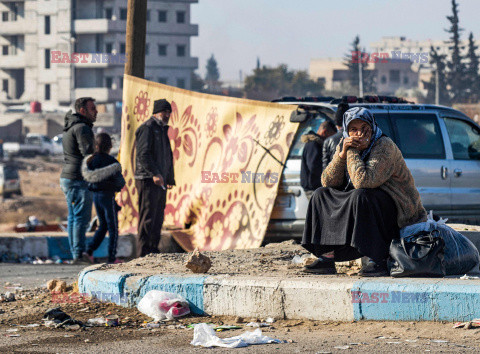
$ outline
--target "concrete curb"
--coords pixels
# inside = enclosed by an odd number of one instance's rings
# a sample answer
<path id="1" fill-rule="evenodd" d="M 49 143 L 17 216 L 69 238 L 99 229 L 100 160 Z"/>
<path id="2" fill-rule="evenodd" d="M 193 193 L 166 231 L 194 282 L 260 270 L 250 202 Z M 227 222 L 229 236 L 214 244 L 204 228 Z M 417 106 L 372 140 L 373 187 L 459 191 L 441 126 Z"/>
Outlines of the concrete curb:
<path id="1" fill-rule="evenodd" d="M 10 235 L 0 236 L 0 255 L 7 253 L 12 253 L 16 255 L 20 258 L 26 256 L 51 258 L 57 256 L 63 259 L 72 259 L 67 234 L 59 234 L 54 236 L 41 234 L 30 235 L 26 234 Z M 123 258 L 134 257 L 135 253 L 135 236 L 131 234 L 119 235 L 117 246 L 117 256 Z M 100 258 L 108 257 L 108 235 L 98 249 L 94 252 L 94 256 Z M 91 235 L 87 237 L 87 243 L 92 237 Z"/>
<path id="2" fill-rule="evenodd" d="M 420 320 L 447 321 L 467 320 L 480 317 L 480 280 L 444 279 L 399 279 L 387 278 L 365 279 L 324 276 L 283 279 L 279 277 L 172 275 L 143 276 L 135 273 L 124 273 L 89 267 L 79 274 L 79 291 L 102 301 L 111 302 L 128 307 L 134 307 L 149 290 L 162 290 L 180 294 L 188 300 L 193 313 L 200 314 L 285 319 L 346 321 L 359 320 L 387 320 L 416 321 Z"/>

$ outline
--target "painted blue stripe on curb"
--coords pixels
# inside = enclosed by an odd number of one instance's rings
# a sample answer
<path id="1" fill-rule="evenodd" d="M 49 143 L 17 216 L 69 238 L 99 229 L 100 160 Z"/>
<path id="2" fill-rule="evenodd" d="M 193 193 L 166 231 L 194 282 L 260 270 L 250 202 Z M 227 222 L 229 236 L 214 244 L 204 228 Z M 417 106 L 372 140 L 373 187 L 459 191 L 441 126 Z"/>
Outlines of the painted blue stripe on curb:
<path id="1" fill-rule="evenodd" d="M 413 321 L 418 320 L 439 321 L 444 320 L 448 321 L 465 320 L 480 317 L 480 284 L 472 281 L 465 281 L 460 284 L 458 279 L 453 283 L 446 279 L 386 279 L 381 281 L 373 280 L 358 281 L 353 284 L 352 291 L 352 300 L 355 320 L 390 320 Z"/>
<path id="2" fill-rule="evenodd" d="M 47 239 L 49 259 L 56 255 L 62 259 L 72 259 L 72 255 L 70 249 L 69 241 L 67 236 L 48 236 Z M 102 242 L 97 250 L 94 251 L 93 256 L 99 258 L 108 257 L 108 238 L 106 237 Z M 92 237 L 86 237 L 86 246 L 94 238 Z"/>
<path id="3" fill-rule="evenodd" d="M 84 270 L 79 277 L 79 292 L 88 294 L 102 302 L 111 302 L 120 305 L 124 304 L 127 301 L 123 292 L 125 281 L 132 274 L 109 271 L 110 272 L 91 270 Z"/>

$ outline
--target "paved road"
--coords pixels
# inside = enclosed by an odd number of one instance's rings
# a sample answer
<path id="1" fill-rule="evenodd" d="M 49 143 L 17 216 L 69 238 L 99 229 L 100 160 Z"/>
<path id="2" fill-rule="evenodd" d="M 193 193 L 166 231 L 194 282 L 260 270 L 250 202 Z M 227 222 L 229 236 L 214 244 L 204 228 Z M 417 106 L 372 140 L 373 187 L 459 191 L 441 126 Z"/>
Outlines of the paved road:
<path id="1" fill-rule="evenodd" d="M 6 292 L 5 283 L 9 282 L 13 284 L 21 284 L 21 287 L 25 289 L 29 289 L 45 285 L 48 280 L 55 278 L 64 280 L 68 283 L 72 282 L 77 279 L 78 273 L 86 266 L 82 265 L 44 265 L 22 264 L 18 264 L 0 263 L 0 292 Z"/>

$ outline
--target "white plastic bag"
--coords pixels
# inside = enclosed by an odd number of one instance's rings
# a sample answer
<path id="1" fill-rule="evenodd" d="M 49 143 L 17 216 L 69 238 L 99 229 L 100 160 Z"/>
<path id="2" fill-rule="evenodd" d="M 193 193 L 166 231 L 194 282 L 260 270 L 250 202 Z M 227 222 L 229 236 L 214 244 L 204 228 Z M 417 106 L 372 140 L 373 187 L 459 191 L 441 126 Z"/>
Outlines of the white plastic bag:
<path id="1" fill-rule="evenodd" d="M 477 270 L 479 265 L 480 259 L 479 253 L 476 247 L 473 243 L 460 233 L 445 224 L 449 220 L 440 218 L 439 222 L 433 219 L 433 212 L 430 211 L 426 222 L 419 223 L 404 227 L 400 231 L 400 237 L 405 238 L 417 234 L 418 232 L 425 231 L 429 232 L 437 229 L 439 232 L 439 236 L 445 241 L 445 251 L 444 258 L 446 275 L 455 275 L 466 274 L 473 270 Z"/>
<path id="2" fill-rule="evenodd" d="M 259 328 L 252 332 L 245 332 L 238 336 L 227 338 L 219 338 L 212 327 L 205 323 L 195 325 L 194 330 L 194 337 L 191 344 L 195 346 L 210 347 L 239 348 L 248 346 L 249 345 L 276 343 L 283 343 L 282 341 L 262 335 L 261 331 Z"/>
<path id="3" fill-rule="evenodd" d="M 182 297 L 176 294 L 157 290 L 149 290 L 140 301 L 137 307 L 139 311 L 152 318 L 156 321 L 165 320 L 172 320 L 176 317 L 180 317 L 190 313 L 188 302 Z"/>

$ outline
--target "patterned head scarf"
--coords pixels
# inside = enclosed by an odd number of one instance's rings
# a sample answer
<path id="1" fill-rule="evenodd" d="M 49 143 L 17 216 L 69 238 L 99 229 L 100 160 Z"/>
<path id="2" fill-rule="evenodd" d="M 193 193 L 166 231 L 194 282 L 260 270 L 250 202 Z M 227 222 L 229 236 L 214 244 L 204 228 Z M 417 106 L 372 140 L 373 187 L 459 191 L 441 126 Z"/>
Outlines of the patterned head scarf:
<path id="1" fill-rule="evenodd" d="M 343 117 L 343 137 L 345 138 L 349 137 L 348 132 L 348 126 L 354 119 L 359 119 L 369 124 L 372 129 L 372 134 L 371 141 L 369 145 L 366 149 L 361 152 L 361 157 L 363 161 L 369 154 L 372 148 L 375 143 L 383 134 L 381 129 L 377 124 L 373 115 L 368 109 L 361 107 L 354 107 L 346 111 Z"/>

